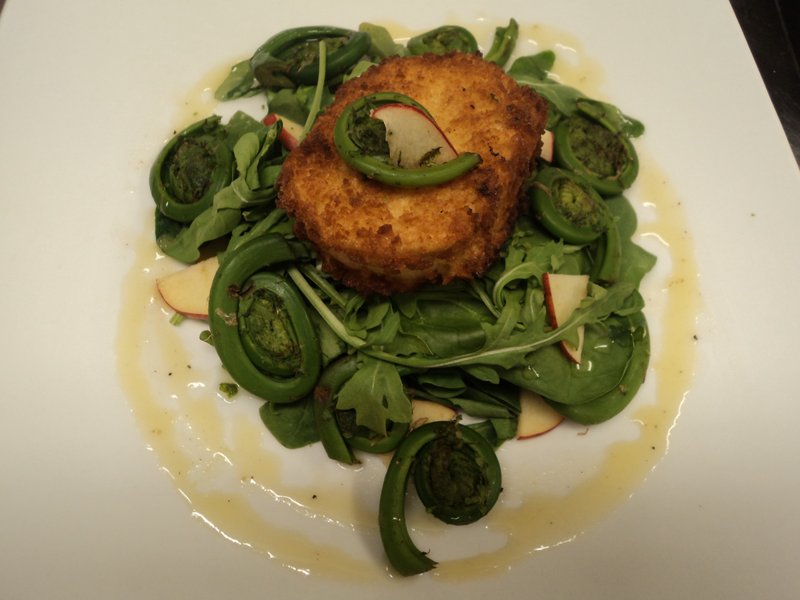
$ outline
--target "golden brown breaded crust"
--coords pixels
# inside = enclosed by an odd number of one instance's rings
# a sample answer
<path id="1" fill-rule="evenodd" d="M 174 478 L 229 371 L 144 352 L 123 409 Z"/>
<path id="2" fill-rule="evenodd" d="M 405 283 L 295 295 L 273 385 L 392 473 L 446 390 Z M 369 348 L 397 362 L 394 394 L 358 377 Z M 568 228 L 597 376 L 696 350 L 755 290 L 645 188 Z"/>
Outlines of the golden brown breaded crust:
<path id="1" fill-rule="evenodd" d="M 306 139 L 287 157 L 280 176 L 278 204 L 296 219 L 295 234 L 315 244 L 326 271 L 358 291 L 386 294 L 409 291 L 427 282 L 446 283 L 455 279 L 479 277 L 491 265 L 512 229 L 518 212 L 523 182 L 533 169 L 546 119 L 546 103 L 528 88 L 520 86 L 495 65 L 477 56 L 456 53 L 443 56 L 431 55 L 389 58 L 339 87 L 333 104 L 320 116 Z M 412 189 L 394 187 L 371 181 L 350 168 L 339 156 L 332 140 L 335 122 L 345 107 L 362 96 L 382 91 L 405 93 L 425 106 L 458 152 L 477 152 L 483 163 L 465 175 L 444 185 Z"/>

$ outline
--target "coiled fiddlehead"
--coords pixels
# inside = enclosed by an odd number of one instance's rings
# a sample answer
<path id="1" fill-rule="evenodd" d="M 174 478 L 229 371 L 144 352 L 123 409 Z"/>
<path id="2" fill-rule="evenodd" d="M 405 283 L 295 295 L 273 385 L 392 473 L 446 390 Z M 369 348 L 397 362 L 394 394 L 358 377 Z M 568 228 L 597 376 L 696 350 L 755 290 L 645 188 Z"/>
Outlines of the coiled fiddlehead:
<path id="1" fill-rule="evenodd" d="M 295 260 L 297 254 L 282 235 L 267 234 L 252 239 L 226 254 L 213 281 L 209 301 L 209 322 L 215 348 L 223 365 L 237 383 L 255 395 L 273 402 L 288 402 L 301 398 L 313 389 L 321 368 L 321 356 L 318 338 L 301 296 L 290 282 L 272 273 L 259 273 L 264 269 Z"/>
<path id="2" fill-rule="evenodd" d="M 620 132 L 615 132 L 597 122 L 576 114 L 561 121 L 554 130 L 556 162 L 564 168 L 575 172 L 584 177 L 600 193 L 604 195 L 618 194 L 631 185 L 638 175 L 639 160 L 635 150 L 629 139 Z"/>
<path id="3" fill-rule="evenodd" d="M 230 100 L 268 89 L 293 88 L 299 85 L 316 85 L 319 69 L 319 42 L 324 39 L 326 47 L 326 82 L 340 78 L 370 50 L 371 39 L 368 33 L 330 26 L 302 26 L 281 31 L 268 39 L 255 51 L 251 58 L 235 64 L 226 78 L 215 92 L 215 97 L 220 101 Z"/>
<path id="4" fill-rule="evenodd" d="M 379 527 L 383 546 L 392 566 L 402 575 L 413 575 L 435 568 L 436 562 L 418 549 L 410 538 L 405 519 L 405 499 L 406 487 L 412 471 L 419 496 L 433 515 L 447 523 L 464 524 L 474 522 L 489 512 L 498 499 L 501 488 L 501 470 L 492 446 L 477 432 L 456 422 L 431 422 L 414 429 L 397 448 L 385 476 L 379 504 Z"/>
<path id="5" fill-rule="evenodd" d="M 554 236 L 572 244 L 584 244 L 594 241 L 608 229 L 612 221 L 609 209 L 600 195 L 585 179 L 571 172 L 553 167 L 545 167 L 537 175 L 530 192 L 531 205 L 536 216 L 545 228 Z"/>
<path id="6" fill-rule="evenodd" d="M 211 205 L 216 192 L 230 184 L 233 176 L 233 153 L 226 143 L 227 132 L 219 116 L 212 116 L 191 125 L 173 137 L 160 152 L 150 171 L 150 186 L 152 195 L 161 213 L 172 220 L 184 223 L 190 222 Z"/>
<path id="7" fill-rule="evenodd" d="M 385 136 L 385 130 L 380 122 L 370 116 L 373 110 L 385 104 L 405 104 L 421 112 L 433 122 L 433 118 L 423 106 L 411 98 L 402 94 L 391 92 L 382 92 L 362 97 L 348 105 L 337 119 L 334 130 L 334 143 L 339 154 L 349 166 L 370 178 L 389 185 L 405 187 L 417 187 L 437 185 L 453 180 L 467 173 L 482 162 L 479 153 L 463 152 L 453 159 L 443 163 L 426 166 L 404 168 L 391 164 L 387 157 L 374 155 L 373 147 L 380 147 L 384 140 L 376 139 L 375 129 L 363 125 L 363 121 L 373 121 L 379 125 Z M 366 130 L 370 135 L 370 142 L 367 146 L 355 133 L 361 132 L 362 139 Z"/>

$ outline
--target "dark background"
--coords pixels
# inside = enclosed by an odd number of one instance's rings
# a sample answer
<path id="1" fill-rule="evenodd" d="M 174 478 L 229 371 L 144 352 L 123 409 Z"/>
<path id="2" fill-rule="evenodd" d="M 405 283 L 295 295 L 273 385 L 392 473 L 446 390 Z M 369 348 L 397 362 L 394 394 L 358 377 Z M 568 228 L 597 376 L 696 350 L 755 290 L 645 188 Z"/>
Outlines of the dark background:
<path id="1" fill-rule="evenodd" d="M 800 2 L 796 0 L 730 0 L 732 6 L 747 39 L 752 53 L 779 117 L 798 163 L 800 164 Z"/>
<path id="2" fill-rule="evenodd" d="M 777 113 L 781 121 L 798 164 L 800 165 L 800 61 L 800 0 L 729 0 L 738 19 Z M 0 12 L 5 1 L 0 0 Z"/>

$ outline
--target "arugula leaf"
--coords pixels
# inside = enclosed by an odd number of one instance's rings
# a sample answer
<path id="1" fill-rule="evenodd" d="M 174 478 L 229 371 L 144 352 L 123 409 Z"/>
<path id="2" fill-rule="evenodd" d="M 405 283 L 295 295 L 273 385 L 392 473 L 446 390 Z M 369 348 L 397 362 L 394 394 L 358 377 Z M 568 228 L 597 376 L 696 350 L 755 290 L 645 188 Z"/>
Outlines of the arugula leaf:
<path id="1" fill-rule="evenodd" d="M 341 388 L 337 397 L 337 408 L 341 410 L 353 409 L 356 413 L 356 423 L 384 436 L 387 434 L 387 422 L 409 423 L 411 419 L 411 403 L 405 391 L 397 366 L 362 354 L 359 359 L 359 369 Z"/>

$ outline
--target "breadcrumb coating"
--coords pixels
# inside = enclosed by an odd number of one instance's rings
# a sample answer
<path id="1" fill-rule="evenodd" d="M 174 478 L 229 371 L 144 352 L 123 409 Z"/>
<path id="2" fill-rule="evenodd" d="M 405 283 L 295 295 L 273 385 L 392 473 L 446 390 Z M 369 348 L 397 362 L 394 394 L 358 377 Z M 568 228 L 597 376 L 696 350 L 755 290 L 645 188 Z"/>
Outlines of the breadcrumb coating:
<path id="1" fill-rule="evenodd" d="M 285 160 L 280 177 L 278 204 L 295 219 L 295 235 L 314 244 L 326 272 L 362 293 L 390 294 L 410 291 L 426 283 L 444 283 L 481 276 L 495 259 L 513 228 L 520 206 L 524 183 L 533 168 L 547 116 L 546 102 L 528 88 L 519 85 L 498 67 L 476 55 L 455 53 L 442 56 L 434 55 L 389 58 L 339 87 L 333 104 L 320 116 L 308 136 Z M 389 186 L 370 180 L 349 167 L 338 154 L 333 141 L 334 124 L 344 108 L 356 99 L 377 92 L 400 92 L 423 104 L 458 152 L 477 152 L 483 163 L 465 175 L 443 185 L 411 189 Z"/>

